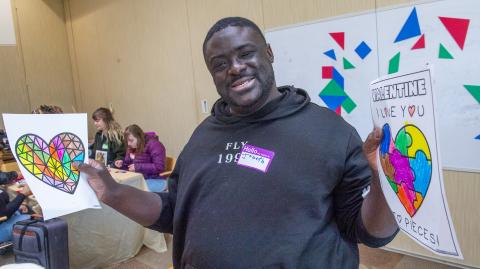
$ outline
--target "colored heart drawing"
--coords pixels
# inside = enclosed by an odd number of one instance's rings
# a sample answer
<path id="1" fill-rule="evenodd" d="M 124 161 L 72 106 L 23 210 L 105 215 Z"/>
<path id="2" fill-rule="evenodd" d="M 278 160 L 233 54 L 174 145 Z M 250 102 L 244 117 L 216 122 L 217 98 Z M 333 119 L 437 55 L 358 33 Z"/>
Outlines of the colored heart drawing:
<path id="1" fill-rule="evenodd" d="M 72 166 L 73 162 L 83 162 L 85 157 L 84 146 L 82 142 L 78 136 L 72 133 L 65 132 L 54 136 L 48 144 L 39 136 L 34 134 L 27 134 L 23 135 L 17 140 L 15 148 L 19 160 L 23 167 L 39 180 L 54 188 L 73 195 L 79 183 L 80 173 L 76 168 Z"/>
<path id="2" fill-rule="evenodd" d="M 389 124 L 383 125 L 383 138 L 380 147 L 380 162 L 384 173 L 389 184 L 395 192 L 399 200 L 406 210 L 408 214 L 412 217 L 417 213 L 425 198 L 430 184 L 432 173 L 432 165 L 430 149 L 426 138 L 421 130 L 413 124 L 407 124 L 398 131 L 394 141 L 393 139 Z"/>

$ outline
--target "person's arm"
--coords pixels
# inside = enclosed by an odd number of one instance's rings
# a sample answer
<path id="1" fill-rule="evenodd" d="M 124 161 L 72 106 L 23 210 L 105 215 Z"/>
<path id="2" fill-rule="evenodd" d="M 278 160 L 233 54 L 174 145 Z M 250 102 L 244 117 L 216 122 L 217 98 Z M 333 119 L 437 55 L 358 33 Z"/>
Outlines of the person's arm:
<path id="1" fill-rule="evenodd" d="M 159 174 L 164 171 L 165 167 L 165 161 L 166 157 L 165 150 L 164 146 L 158 141 L 151 141 L 148 145 L 152 162 L 150 163 L 135 163 L 135 171 L 140 173 L 149 174 Z"/>
<path id="2" fill-rule="evenodd" d="M 125 158 L 126 150 L 125 144 L 123 141 L 119 144 L 112 142 L 112 151 L 111 149 L 112 155 L 111 161 L 112 163 L 115 162 L 117 160 L 122 160 Z"/>
<path id="3" fill-rule="evenodd" d="M 154 193 L 140 190 L 136 188 L 118 183 L 114 180 L 106 168 L 101 164 L 93 160 L 89 160 L 89 164 L 79 163 L 75 163 L 75 165 L 81 172 L 86 174 L 90 185 L 96 194 L 100 201 L 108 205 L 129 218 L 144 226 L 150 226 L 156 223 L 160 216 L 162 209 L 162 198 L 158 195 Z"/>
<path id="4" fill-rule="evenodd" d="M 366 156 L 372 171 L 372 176 L 369 194 L 366 196 L 361 209 L 363 223 L 368 233 L 373 236 L 383 238 L 391 236 L 398 231 L 398 226 L 394 217 L 391 211 L 381 188 L 377 163 L 377 149 L 381 141 L 383 135 L 381 129 L 376 128 L 367 138 L 363 146 L 363 150 Z"/>
<path id="5" fill-rule="evenodd" d="M 8 218 L 9 218 L 18 210 L 25 198 L 25 195 L 21 193 L 18 194 L 12 201 L 8 202 L 8 194 L 5 192 L 1 192 L 3 193 L 0 193 L 1 198 L 0 199 L 2 200 L 0 203 L 4 205 L 5 206 L 0 206 L 0 215 L 1 217 L 6 216 L 8 220 Z"/>
<path id="6" fill-rule="evenodd" d="M 389 216 L 394 220 L 391 211 L 368 212 L 374 215 L 364 215 L 366 203 L 367 198 L 369 203 L 385 203 L 385 200 L 376 201 L 378 193 L 375 193 L 376 189 L 373 189 L 374 194 L 371 195 L 372 190 L 372 171 L 363 149 L 363 144 L 359 136 L 355 130 L 352 130 L 348 143 L 342 179 L 336 187 L 334 193 L 335 216 L 339 229 L 344 236 L 353 242 L 360 242 L 370 247 L 380 247 L 390 242 L 395 236 L 398 229 L 395 222 L 390 222 Z M 381 210 L 385 206 L 388 210 L 388 205 L 383 205 L 377 205 Z M 368 222 L 363 219 L 366 216 L 370 218 Z M 377 208 L 368 208 L 368 210 L 374 210 Z M 380 230 L 374 227 L 382 227 Z M 370 194 L 367 193 L 370 188 Z M 380 188 L 380 195 L 382 195 Z"/>

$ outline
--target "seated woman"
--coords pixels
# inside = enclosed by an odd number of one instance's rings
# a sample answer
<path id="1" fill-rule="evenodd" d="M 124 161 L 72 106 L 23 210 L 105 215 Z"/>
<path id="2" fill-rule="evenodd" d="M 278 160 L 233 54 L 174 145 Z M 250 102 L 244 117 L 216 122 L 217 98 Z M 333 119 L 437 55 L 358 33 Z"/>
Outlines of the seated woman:
<path id="1" fill-rule="evenodd" d="M 99 160 L 107 165 L 112 165 L 115 161 L 124 159 L 125 155 L 125 147 L 123 133 L 119 124 L 114 119 L 110 110 L 106 108 L 99 108 L 91 115 L 97 130 L 93 144 L 89 146 L 90 152 L 89 158 Z"/>
<path id="2" fill-rule="evenodd" d="M 31 195 L 31 191 L 27 185 L 25 185 L 15 198 L 11 201 L 9 201 L 9 197 L 7 192 L 0 188 L 0 218 L 6 217 L 6 220 L 0 221 L 0 242 L 11 241 L 12 237 L 12 233 L 13 225 L 17 222 L 23 220 L 29 219 L 31 215 L 25 214 L 29 212 L 28 207 L 24 204 L 22 204 L 27 196 Z"/>
<path id="3" fill-rule="evenodd" d="M 117 161 L 115 165 L 124 169 L 134 172 L 142 173 L 147 183 L 149 190 L 153 192 L 160 192 L 164 190 L 166 186 L 166 180 L 162 179 L 159 174 L 164 171 L 165 167 L 166 154 L 164 145 L 159 140 L 157 136 L 149 134 L 147 136 L 140 127 L 134 124 L 127 127 L 124 135 L 127 141 L 127 152 L 124 161 Z"/>

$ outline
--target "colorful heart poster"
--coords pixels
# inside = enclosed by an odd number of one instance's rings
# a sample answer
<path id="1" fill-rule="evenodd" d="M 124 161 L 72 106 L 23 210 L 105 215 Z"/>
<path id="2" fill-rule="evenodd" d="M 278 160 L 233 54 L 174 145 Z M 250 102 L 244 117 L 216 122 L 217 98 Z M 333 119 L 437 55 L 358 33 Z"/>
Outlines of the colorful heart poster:
<path id="1" fill-rule="evenodd" d="M 3 118 L 9 140 L 13 146 L 12 150 L 21 171 L 42 209 L 45 220 L 89 208 L 100 208 L 100 204 L 85 178 L 73 165 L 74 162 L 85 162 L 88 156 L 86 152 L 87 138 L 87 118 L 86 114 L 3 114 Z"/>
<path id="2" fill-rule="evenodd" d="M 370 84 L 370 98 L 372 118 L 376 127 L 383 128 L 383 137 L 378 150 L 378 167 L 382 189 L 392 212 L 401 230 L 421 245 L 436 254 L 463 259 L 451 218 L 445 193 L 439 149 L 438 126 L 438 120 L 435 113 L 435 107 L 431 73 L 431 69 L 424 69 L 418 72 L 406 73 L 398 73 L 379 78 Z"/>

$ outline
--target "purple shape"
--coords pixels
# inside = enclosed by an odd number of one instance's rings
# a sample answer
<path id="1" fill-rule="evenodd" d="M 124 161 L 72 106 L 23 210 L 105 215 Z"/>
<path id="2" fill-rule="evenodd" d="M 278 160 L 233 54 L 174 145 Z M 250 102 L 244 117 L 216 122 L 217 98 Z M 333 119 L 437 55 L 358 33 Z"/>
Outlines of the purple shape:
<path id="1" fill-rule="evenodd" d="M 412 171 L 410 165 L 408 157 L 402 156 L 400 152 L 396 148 L 390 155 L 390 161 L 395 170 L 395 174 L 394 181 L 398 184 L 405 183 L 410 190 L 415 190 L 414 187 L 414 176 Z"/>

